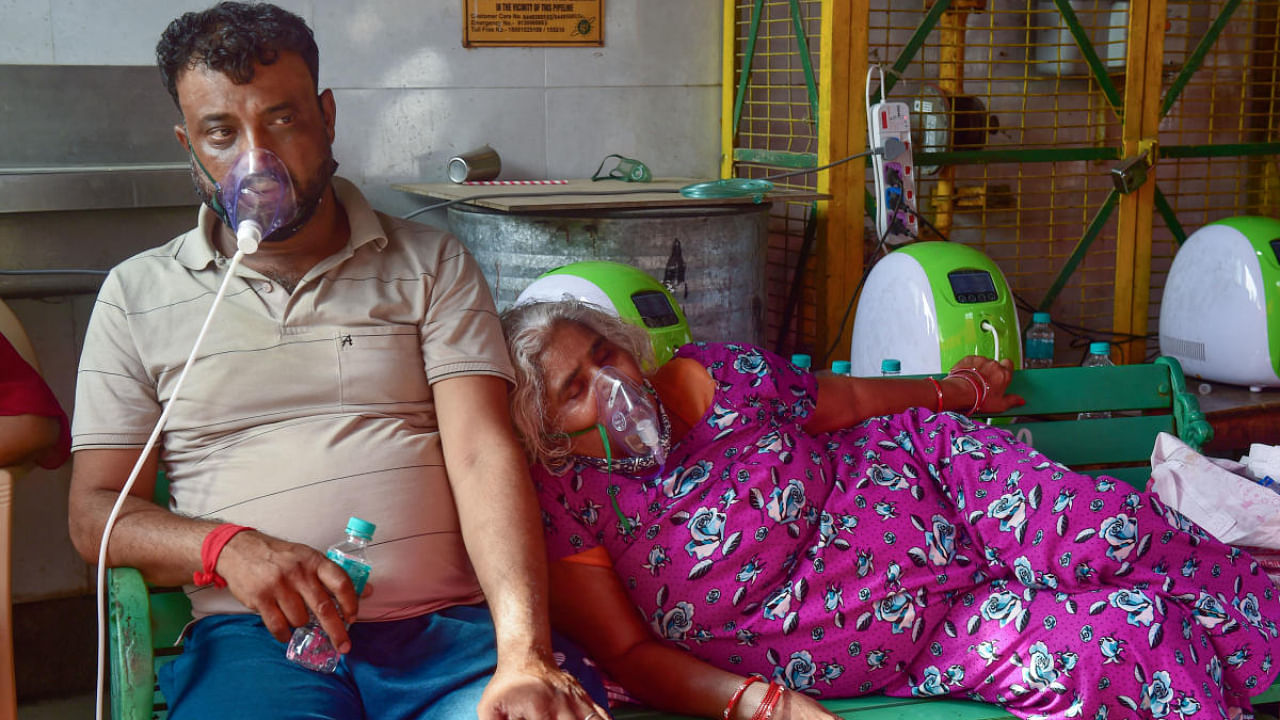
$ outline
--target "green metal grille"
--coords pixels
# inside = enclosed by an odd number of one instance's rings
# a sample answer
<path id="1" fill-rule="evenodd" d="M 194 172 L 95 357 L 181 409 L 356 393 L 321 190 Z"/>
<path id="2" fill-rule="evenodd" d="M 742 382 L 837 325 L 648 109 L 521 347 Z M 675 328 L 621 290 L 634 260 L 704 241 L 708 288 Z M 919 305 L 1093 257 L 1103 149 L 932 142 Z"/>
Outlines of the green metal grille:
<path id="1" fill-rule="evenodd" d="M 818 133 L 817 121 L 816 70 L 819 61 L 821 4 L 818 0 L 737 0 L 735 7 L 735 75 L 739 80 L 733 176 L 758 178 L 816 164 Z M 812 277 L 812 252 L 802 259 L 811 202 L 777 202 L 771 210 L 766 268 L 767 288 L 766 344 L 784 352 L 811 351 L 816 329 L 816 299 Z M 779 187 L 814 190 L 817 178 L 811 174 L 779 180 Z M 796 286 L 797 267 L 803 268 L 800 285 Z M 750 74 L 744 77 L 741 70 L 749 64 Z"/>

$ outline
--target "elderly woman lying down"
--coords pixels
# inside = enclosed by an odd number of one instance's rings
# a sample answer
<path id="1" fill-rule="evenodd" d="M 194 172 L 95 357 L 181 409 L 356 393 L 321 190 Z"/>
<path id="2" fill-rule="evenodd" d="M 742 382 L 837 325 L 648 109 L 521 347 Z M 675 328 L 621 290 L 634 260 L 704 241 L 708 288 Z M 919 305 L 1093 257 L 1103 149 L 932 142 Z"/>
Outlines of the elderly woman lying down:
<path id="1" fill-rule="evenodd" d="M 502 318 L 519 376 L 512 411 L 532 458 L 552 564 L 553 619 L 637 699 L 660 709 L 711 717 L 832 718 L 814 699 L 877 693 L 903 697 L 952 696 L 996 703 L 1025 718 L 1214 718 L 1244 715 L 1275 676 L 1280 598 L 1251 558 L 1216 541 L 1150 494 L 1074 472 L 1009 436 L 953 410 L 999 412 L 1022 401 L 1004 393 L 1011 375 L 1008 365 L 970 357 L 947 380 L 814 378 L 765 350 L 743 345 L 689 345 L 650 376 L 641 374 L 648 344 L 645 333 L 589 306 L 567 301 L 519 306 Z"/>

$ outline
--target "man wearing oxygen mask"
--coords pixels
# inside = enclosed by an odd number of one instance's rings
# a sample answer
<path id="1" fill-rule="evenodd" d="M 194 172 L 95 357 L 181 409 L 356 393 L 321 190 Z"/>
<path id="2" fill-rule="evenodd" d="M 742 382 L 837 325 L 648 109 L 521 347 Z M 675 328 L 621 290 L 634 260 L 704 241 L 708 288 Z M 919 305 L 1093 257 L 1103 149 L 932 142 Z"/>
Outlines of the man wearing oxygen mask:
<path id="1" fill-rule="evenodd" d="M 101 289 L 86 336 L 78 378 L 70 532 L 83 557 L 95 562 L 110 511 L 164 409 L 170 408 L 159 449 L 148 456 L 109 536 L 107 566 L 136 566 L 152 584 L 186 586 L 197 622 L 188 630 L 184 653 L 159 673 L 171 718 L 514 718 L 604 719 L 606 713 L 571 675 L 556 667 L 547 619 L 545 556 L 537 507 L 506 407 L 512 371 L 487 285 L 464 246 L 448 234 L 375 212 L 354 185 L 334 175 L 335 101 L 331 91 L 318 92 L 318 50 L 303 20 L 272 5 L 225 3 L 171 22 L 156 48 L 162 76 L 182 115 L 174 133 L 189 154 L 201 206 L 197 228 L 115 267 Z M 358 599 L 346 574 L 321 553 L 353 514 L 378 525 L 369 552 L 373 589 Z M 334 674 L 315 673 L 285 659 L 285 640 L 313 615 L 345 657 Z M 173 390 L 228 267 L 234 273 L 178 396 Z M 169 509 L 153 504 L 154 480 L 162 463 L 172 486 Z M 598 703 L 605 702 L 597 681 L 585 671 Z"/>

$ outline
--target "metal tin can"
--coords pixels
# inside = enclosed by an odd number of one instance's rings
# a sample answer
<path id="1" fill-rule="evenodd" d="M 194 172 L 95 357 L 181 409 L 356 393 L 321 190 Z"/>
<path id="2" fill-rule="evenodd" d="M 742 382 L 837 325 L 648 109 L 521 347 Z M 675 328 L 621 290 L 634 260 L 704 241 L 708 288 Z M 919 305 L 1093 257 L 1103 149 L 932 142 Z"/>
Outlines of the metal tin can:
<path id="1" fill-rule="evenodd" d="M 447 172 L 449 179 L 453 182 L 458 183 L 477 180 L 488 180 L 496 178 L 502 169 L 499 154 L 488 144 L 458 155 L 448 161 Z"/>

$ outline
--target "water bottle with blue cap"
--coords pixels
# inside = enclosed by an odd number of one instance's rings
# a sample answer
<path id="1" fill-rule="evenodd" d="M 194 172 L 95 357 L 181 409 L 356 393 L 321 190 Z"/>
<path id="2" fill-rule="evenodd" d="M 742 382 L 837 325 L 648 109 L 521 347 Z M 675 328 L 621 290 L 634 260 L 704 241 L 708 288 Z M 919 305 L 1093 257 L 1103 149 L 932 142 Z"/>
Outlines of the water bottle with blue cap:
<path id="1" fill-rule="evenodd" d="M 327 548 L 326 557 L 342 568 L 350 577 L 357 596 L 362 594 L 371 572 L 366 550 L 376 528 L 374 524 L 357 517 L 351 517 L 348 522 L 344 539 Z M 286 651 L 286 658 L 317 672 L 330 673 L 335 671 L 341 655 L 334 647 L 330 638 L 313 616 L 308 624 L 295 629 Z"/>
<path id="2" fill-rule="evenodd" d="M 1110 342 L 1091 342 L 1088 354 L 1082 363 L 1082 367 L 1104 367 L 1115 366 L 1110 357 Z M 1079 412 L 1077 419 L 1090 419 L 1109 418 L 1113 416 L 1110 411 Z"/>

